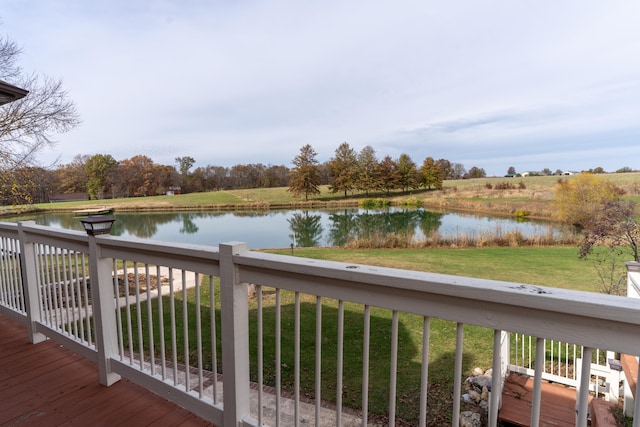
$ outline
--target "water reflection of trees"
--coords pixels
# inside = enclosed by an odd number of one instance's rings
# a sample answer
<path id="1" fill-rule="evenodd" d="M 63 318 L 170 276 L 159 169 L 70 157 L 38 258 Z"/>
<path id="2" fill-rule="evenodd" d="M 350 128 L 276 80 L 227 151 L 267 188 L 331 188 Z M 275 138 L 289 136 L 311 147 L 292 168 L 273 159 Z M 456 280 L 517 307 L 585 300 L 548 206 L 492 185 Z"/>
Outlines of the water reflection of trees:
<path id="1" fill-rule="evenodd" d="M 176 223 L 181 224 L 179 230 L 180 234 L 194 234 L 198 232 L 199 228 L 193 220 L 202 216 L 209 216 L 204 213 L 192 212 L 179 212 L 177 213 L 159 213 L 147 214 L 143 213 L 125 214 L 118 214 L 116 218 L 117 220 L 114 224 L 114 230 L 113 234 L 120 235 L 125 231 L 129 234 L 139 238 L 152 238 L 158 231 L 158 227 L 165 224 Z"/>
<path id="2" fill-rule="evenodd" d="M 408 240 L 415 238 L 416 232 L 419 228 L 426 237 L 440 227 L 443 214 L 425 211 L 421 209 L 407 209 L 395 211 L 390 210 L 381 212 L 373 211 L 368 211 L 361 213 L 356 213 L 347 210 L 330 214 L 329 219 L 332 225 L 329 231 L 329 244 L 335 246 L 342 246 L 354 240 L 369 240 L 382 239 L 391 234 L 401 236 Z"/>
<path id="3" fill-rule="evenodd" d="M 408 241 L 431 237 L 437 231 L 445 236 L 453 232 L 442 229 L 445 223 L 448 228 L 455 227 L 455 232 L 471 234 L 485 230 L 491 231 L 512 229 L 517 222 L 513 219 L 497 218 L 474 214 L 446 213 L 429 212 L 422 209 L 406 209 L 392 208 L 380 210 L 344 209 L 306 210 L 289 211 L 283 210 L 261 211 L 184 211 L 162 212 L 116 212 L 112 235 L 129 235 L 141 238 L 153 238 L 165 232 L 169 234 L 168 239 L 173 239 L 177 233 L 192 236 L 206 235 L 210 231 L 219 227 L 239 233 L 247 231 L 240 227 L 254 228 L 255 222 L 245 220 L 252 216 L 260 227 L 264 227 L 266 237 L 273 230 L 278 236 L 267 243 L 259 242 L 256 247 L 288 246 L 292 242 L 301 247 L 323 245 L 344 246 L 355 240 L 377 242 L 390 242 L 389 238 Z M 2 221 L 11 222 L 32 220 L 41 225 L 84 231 L 79 219 L 70 213 L 39 213 L 12 217 L 4 217 Z M 518 226 L 525 233 L 536 234 L 547 233 L 550 229 L 557 237 L 572 231 L 534 221 L 527 227 Z M 264 237 L 252 232 L 251 238 L 255 237 L 258 241 Z M 188 237 L 189 241 L 203 241 L 200 237 Z M 287 227 L 290 233 L 283 232 L 281 227 Z M 208 244 L 210 239 L 205 239 L 204 244 Z M 533 228 L 537 223 L 539 228 Z M 286 218 L 288 223 L 283 223 Z"/>
<path id="4" fill-rule="evenodd" d="M 309 247 L 318 246 L 323 232 L 323 228 L 321 222 L 321 215 L 310 215 L 308 211 L 304 211 L 303 213 L 295 213 L 288 219 L 289 227 L 292 233 L 289 237 L 293 240 L 295 246 L 300 247 Z"/>

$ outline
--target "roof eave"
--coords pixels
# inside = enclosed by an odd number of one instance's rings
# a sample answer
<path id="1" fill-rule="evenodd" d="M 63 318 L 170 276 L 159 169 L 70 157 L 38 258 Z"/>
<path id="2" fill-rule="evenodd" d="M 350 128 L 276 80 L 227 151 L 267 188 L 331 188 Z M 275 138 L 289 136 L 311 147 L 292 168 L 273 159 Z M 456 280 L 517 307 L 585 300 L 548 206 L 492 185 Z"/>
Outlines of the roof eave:
<path id="1" fill-rule="evenodd" d="M 0 105 L 1 105 L 15 101 L 24 97 L 29 93 L 27 90 L 23 89 L 0 80 Z"/>

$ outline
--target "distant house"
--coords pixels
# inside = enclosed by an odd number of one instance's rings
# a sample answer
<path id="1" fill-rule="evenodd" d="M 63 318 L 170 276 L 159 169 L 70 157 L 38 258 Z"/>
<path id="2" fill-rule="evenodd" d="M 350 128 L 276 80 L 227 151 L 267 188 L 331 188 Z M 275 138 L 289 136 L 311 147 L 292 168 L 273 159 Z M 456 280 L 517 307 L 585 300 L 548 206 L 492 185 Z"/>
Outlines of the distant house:
<path id="1" fill-rule="evenodd" d="M 177 195 L 181 194 L 181 187 L 179 186 L 173 186 L 168 188 L 165 194 L 170 196 Z"/>

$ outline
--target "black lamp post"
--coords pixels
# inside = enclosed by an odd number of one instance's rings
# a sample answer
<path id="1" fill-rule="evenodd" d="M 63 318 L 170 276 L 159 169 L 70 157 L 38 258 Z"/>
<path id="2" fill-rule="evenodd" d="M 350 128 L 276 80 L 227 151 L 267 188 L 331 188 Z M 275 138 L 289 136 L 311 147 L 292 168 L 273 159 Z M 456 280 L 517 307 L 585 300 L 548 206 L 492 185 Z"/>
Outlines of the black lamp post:
<path id="1" fill-rule="evenodd" d="M 109 234 L 115 219 L 113 216 L 97 215 L 95 216 L 89 216 L 80 220 L 84 227 L 87 234 L 92 236 L 104 234 Z"/>

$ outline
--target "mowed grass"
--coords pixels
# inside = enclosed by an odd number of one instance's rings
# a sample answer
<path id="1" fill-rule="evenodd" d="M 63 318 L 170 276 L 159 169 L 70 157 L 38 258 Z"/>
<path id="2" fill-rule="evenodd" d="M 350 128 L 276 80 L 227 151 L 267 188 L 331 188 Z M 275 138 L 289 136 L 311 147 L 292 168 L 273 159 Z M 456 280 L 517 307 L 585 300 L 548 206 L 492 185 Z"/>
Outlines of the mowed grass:
<path id="1" fill-rule="evenodd" d="M 593 292 L 601 291 L 594 264 L 587 260 L 578 258 L 578 247 L 493 247 L 466 249 L 391 249 L 349 250 L 338 248 L 296 248 L 293 252 L 294 256 L 404 269 L 497 280 Z M 290 255 L 292 249 L 270 250 L 270 252 Z"/>
<path id="2" fill-rule="evenodd" d="M 451 416 L 456 332 L 456 323 L 431 318 L 429 356 L 429 425 L 439 425 Z M 419 403 L 423 317 L 400 312 L 398 330 L 397 415 L 412 425 L 419 417 Z M 368 408 L 371 413 L 386 417 L 390 397 L 392 313 L 388 310 L 372 307 L 370 318 L 369 392 Z M 362 408 L 362 393 L 364 309 L 361 305 L 344 302 L 343 376 L 342 399 L 346 407 L 357 409 Z M 331 299 L 322 299 L 321 368 L 321 396 L 324 401 L 336 402 L 338 369 L 338 328 L 339 302 Z M 300 355 L 301 395 L 312 400 L 315 394 L 316 312 L 316 298 L 311 295 L 300 295 Z M 293 391 L 295 362 L 294 357 L 295 293 L 280 290 L 281 352 L 280 366 L 283 390 Z M 271 288 L 263 288 L 263 339 L 264 381 L 266 385 L 276 386 L 276 291 Z M 468 373 L 476 366 L 490 367 L 493 330 L 465 326 L 463 369 Z M 196 293 L 193 289 L 186 292 L 188 317 L 190 365 L 196 366 L 196 309 L 200 308 L 203 331 L 210 330 L 210 289 L 205 283 L 200 292 L 200 305 L 196 301 Z M 257 298 L 252 298 L 249 303 L 250 378 L 255 382 L 258 378 Z M 186 361 L 183 350 L 185 346 L 183 298 L 181 293 L 177 293 L 174 300 L 176 352 L 180 364 Z M 165 338 L 168 360 L 172 359 L 171 340 L 170 299 L 165 297 L 163 303 Z M 214 287 L 216 304 L 217 354 L 222 355 L 219 286 L 216 279 Z M 211 369 L 212 342 L 210 335 L 205 333 L 202 342 L 205 369 Z M 130 312 L 133 338 L 124 342 L 126 347 L 130 341 L 138 353 L 137 313 L 134 306 Z M 147 308 L 145 304 L 140 307 L 143 330 L 148 331 Z M 160 338 L 157 325 L 154 330 L 156 349 Z M 154 319 L 158 318 L 157 303 L 152 308 Z M 146 335 L 143 339 L 148 352 L 148 340 Z M 222 371 L 221 358 L 217 368 Z M 126 309 L 120 314 L 126 319 Z"/>
<path id="3" fill-rule="evenodd" d="M 352 250 L 319 248 L 294 250 L 295 256 L 475 277 L 597 292 L 600 288 L 591 262 L 578 259 L 576 247 L 514 248 L 387 250 Z M 435 318 L 430 320 L 429 373 L 429 425 L 443 425 L 451 416 L 456 332 L 456 323 Z M 423 317 L 399 313 L 398 387 L 397 402 L 398 415 L 411 424 L 418 418 Z M 388 310 L 371 307 L 369 411 L 382 416 L 386 415 L 389 399 L 392 312 Z M 360 408 L 362 393 L 364 309 L 362 305 L 344 302 L 344 343 L 343 402 L 346 407 Z M 322 399 L 336 402 L 338 301 L 322 298 L 322 348 L 321 371 Z M 316 296 L 300 294 L 301 388 L 302 395 L 312 399 L 314 394 L 315 358 Z M 282 359 L 280 365 L 283 389 L 292 390 L 294 382 L 294 358 L 295 294 L 284 290 L 280 292 L 280 303 Z M 466 325 L 464 332 L 463 368 L 466 376 L 474 367 L 489 368 L 492 362 L 492 330 Z M 276 291 L 271 288 L 263 288 L 264 379 L 267 385 L 275 385 L 276 371 L 275 359 L 276 339 Z M 254 297 L 249 300 L 250 344 L 250 374 L 253 381 L 257 381 L 257 338 L 258 298 Z M 209 329 L 209 289 L 204 285 L 199 298 L 204 330 Z M 187 294 L 189 331 L 195 331 L 196 293 L 191 289 Z M 175 313 L 178 324 L 178 349 L 183 348 L 182 321 L 182 295 L 176 295 Z M 216 312 L 219 339 L 220 318 L 219 290 L 216 282 Z M 212 343 L 205 341 L 203 345 L 206 354 L 211 355 Z M 289 250 L 269 250 L 269 252 L 291 255 Z M 164 313 L 169 313 L 169 301 L 165 298 Z M 196 339 L 190 336 L 190 347 L 194 350 Z M 165 327 L 170 328 L 169 320 L 165 317 Z M 219 341 L 216 349 L 222 354 Z"/>

